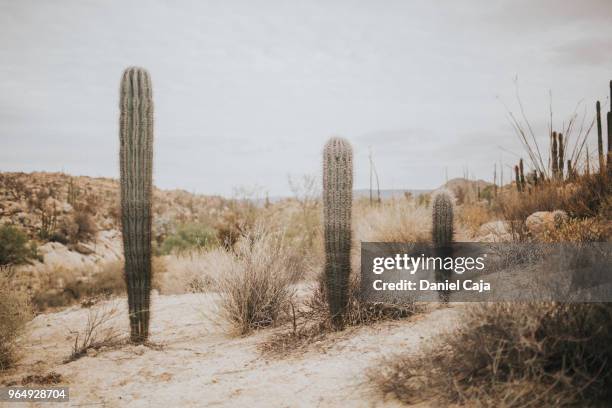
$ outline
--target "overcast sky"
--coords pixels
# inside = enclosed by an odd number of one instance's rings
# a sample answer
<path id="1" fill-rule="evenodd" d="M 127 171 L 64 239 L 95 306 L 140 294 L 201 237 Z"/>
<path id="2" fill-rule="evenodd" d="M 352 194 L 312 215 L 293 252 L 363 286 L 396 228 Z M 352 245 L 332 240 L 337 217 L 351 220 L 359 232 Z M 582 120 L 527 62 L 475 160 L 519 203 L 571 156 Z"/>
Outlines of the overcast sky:
<path id="1" fill-rule="evenodd" d="M 542 140 L 546 139 L 550 89 L 556 126 L 561 126 L 581 99 L 592 115 L 595 99 L 607 100 L 608 81 L 612 78 L 612 0 L 371 1 L 251 1 L 56 1 L 0 0 L 0 171 L 64 171 L 72 174 L 118 177 L 118 90 L 122 69 L 133 64 L 146 67 L 152 75 L 155 109 L 155 183 L 161 188 L 180 188 L 201 193 L 231 195 L 233 188 L 259 186 L 274 196 L 288 193 L 287 175 L 320 174 L 321 147 L 330 135 L 342 135 L 354 143 L 356 188 L 368 187 L 368 147 L 372 148 L 383 188 L 433 188 L 443 183 L 446 166 L 450 177 L 461 176 L 466 165 L 473 176 L 490 180 L 494 161 L 515 159 L 501 147 L 519 153 L 518 143 L 507 120 L 501 100 L 515 108 L 514 81 L 517 77 L 526 112 Z"/>

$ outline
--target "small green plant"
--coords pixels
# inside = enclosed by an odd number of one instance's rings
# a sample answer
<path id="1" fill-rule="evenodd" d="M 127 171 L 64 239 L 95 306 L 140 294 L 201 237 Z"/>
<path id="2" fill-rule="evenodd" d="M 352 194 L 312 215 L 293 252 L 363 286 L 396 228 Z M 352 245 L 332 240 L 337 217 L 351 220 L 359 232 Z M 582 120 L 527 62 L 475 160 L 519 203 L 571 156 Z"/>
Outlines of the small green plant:
<path id="1" fill-rule="evenodd" d="M 0 226 L 0 266 L 25 264 L 29 263 L 33 260 L 38 258 L 37 250 L 35 244 L 29 242 L 27 235 L 15 227 L 7 225 Z"/>
<path id="2" fill-rule="evenodd" d="M 206 250 L 218 246 L 217 233 L 215 229 L 203 224 L 185 224 L 178 227 L 177 232 L 169 236 L 164 240 L 159 251 L 163 255 L 168 255 L 172 253 L 181 254 L 193 250 Z"/>
<path id="3" fill-rule="evenodd" d="M 351 269 L 350 259 L 351 245 L 351 220 L 353 173 L 353 159 L 352 148 L 349 142 L 342 138 L 331 138 L 325 145 L 323 153 L 323 197 L 324 219 L 325 261 L 325 283 L 332 324 L 336 330 L 342 330 L 344 326 L 343 315 L 347 306 L 349 281 Z"/>
<path id="4" fill-rule="evenodd" d="M 153 135 L 153 108 L 151 80 L 147 71 L 141 68 L 131 67 L 124 71 L 121 83 L 120 96 L 120 179 L 122 233 L 125 258 L 125 273 L 128 295 L 131 341 L 135 343 L 143 343 L 147 340 L 149 331 L 152 258 L 152 189 Z"/>

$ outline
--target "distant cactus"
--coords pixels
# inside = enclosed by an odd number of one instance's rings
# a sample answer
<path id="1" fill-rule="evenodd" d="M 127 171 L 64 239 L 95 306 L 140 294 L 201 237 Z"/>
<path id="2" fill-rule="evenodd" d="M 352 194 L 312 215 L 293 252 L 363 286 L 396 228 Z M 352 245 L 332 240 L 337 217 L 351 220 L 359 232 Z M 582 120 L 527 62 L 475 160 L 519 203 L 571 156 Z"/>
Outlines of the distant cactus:
<path id="1" fill-rule="evenodd" d="M 551 160 L 552 174 L 553 178 L 557 178 L 558 176 L 558 160 L 557 139 L 557 134 L 556 132 L 552 132 L 551 149 Z"/>
<path id="2" fill-rule="evenodd" d="M 520 177 L 521 191 L 525 191 L 526 189 L 526 181 L 524 173 L 524 168 L 523 159 L 521 158 L 519 162 L 519 169 Z"/>
<path id="3" fill-rule="evenodd" d="M 522 186 L 520 178 L 520 173 L 519 166 L 517 165 L 514 166 L 515 176 L 515 180 L 517 191 L 520 192 L 522 191 Z"/>
<path id="4" fill-rule="evenodd" d="M 349 142 L 342 138 L 331 138 L 325 145 L 323 153 L 323 198 L 324 220 L 325 256 L 325 274 L 326 294 L 329 305 L 332 324 L 336 330 L 341 330 L 344 326 L 343 316 L 348 300 L 348 288 L 351 269 L 350 261 L 351 241 L 351 225 L 353 166 L 352 148 Z"/>
<path id="5" fill-rule="evenodd" d="M 137 343 L 143 343 L 148 339 L 150 311 L 151 269 L 152 177 L 153 147 L 153 109 L 151 81 L 148 72 L 142 68 L 132 67 L 124 70 L 120 92 L 120 168 L 121 190 L 121 217 L 125 262 L 125 277 L 127 285 L 131 341 Z"/>
<path id="6" fill-rule="evenodd" d="M 564 141 L 563 136 L 560 132 L 558 135 L 558 176 L 560 180 L 563 180 L 564 176 Z"/>
<path id="7" fill-rule="evenodd" d="M 608 172 L 608 177 L 612 180 L 612 81 L 610 81 L 610 111 L 606 117 L 608 124 L 608 156 L 607 160 Z"/>
<path id="8" fill-rule="evenodd" d="M 441 190 L 436 192 L 433 198 L 432 211 L 432 242 L 435 247 L 446 247 L 452 244 L 454 232 L 453 222 L 454 218 L 454 200 L 452 194 L 446 190 Z"/>
<path id="9" fill-rule="evenodd" d="M 454 199 L 451 193 L 446 190 L 440 190 L 434 194 L 432 208 L 432 239 L 433 249 L 435 256 L 444 259 L 448 257 L 453 257 L 454 218 Z M 450 275 L 450 271 L 442 268 L 435 270 L 435 278 L 437 282 L 443 282 L 448 279 Z M 445 303 L 449 301 L 450 291 L 446 290 L 438 290 L 439 299 Z"/>
<path id="10" fill-rule="evenodd" d="M 600 174 L 604 174 L 605 170 L 605 166 L 603 146 L 602 130 L 601 115 L 601 106 L 599 100 L 596 103 L 596 110 L 597 132 L 597 136 L 598 156 L 599 168 Z"/>

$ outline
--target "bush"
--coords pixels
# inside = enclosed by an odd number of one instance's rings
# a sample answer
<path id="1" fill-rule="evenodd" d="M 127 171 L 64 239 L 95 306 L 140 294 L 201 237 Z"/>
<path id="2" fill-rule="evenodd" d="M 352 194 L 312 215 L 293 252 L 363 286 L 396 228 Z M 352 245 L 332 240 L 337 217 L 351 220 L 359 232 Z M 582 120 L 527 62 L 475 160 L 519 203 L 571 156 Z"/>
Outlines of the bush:
<path id="1" fill-rule="evenodd" d="M 4 270 L 0 272 L 0 371 L 4 370 L 12 366 L 17 358 L 15 346 L 15 342 L 17 338 L 22 332 L 26 324 L 31 318 L 30 308 L 25 294 L 16 290 L 10 286 L 10 278 Z"/>
<path id="2" fill-rule="evenodd" d="M 15 227 L 5 225 L 0 227 L 0 266 L 5 265 L 16 265 L 28 263 L 33 259 L 37 258 L 37 253 L 36 248 L 33 244 L 28 244 L 28 239 L 27 235 Z"/>
<path id="3" fill-rule="evenodd" d="M 204 250 L 216 247 L 218 243 L 215 230 L 206 225 L 200 224 L 184 224 L 178 228 L 175 234 L 171 235 L 164 240 L 160 248 L 160 253 L 163 255 L 167 255 L 172 253 L 176 253 L 180 254 L 192 250 Z"/>
<path id="4" fill-rule="evenodd" d="M 261 226 L 256 226 L 252 231 L 244 234 L 236 243 L 232 252 L 217 248 L 214 256 L 208 259 L 211 263 L 210 267 L 217 270 L 216 286 L 221 297 L 221 314 L 235 329 L 240 334 L 245 334 L 253 330 L 273 325 L 279 321 L 293 296 L 289 286 L 292 280 L 291 275 L 286 272 L 292 270 L 291 261 L 291 254 L 285 244 L 282 234 L 265 231 Z"/>
<path id="5" fill-rule="evenodd" d="M 469 309 L 457 331 L 448 334 L 429 346 L 419 355 L 401 355 L 392 357 L 383 363 L 383 368 L 374 370 L 370 374 L 371 378 L 384 393 L 391 393 L 405 403 L 415 403 L 434 399 L 445 405 L 453 403 L 475 406 L 521 407 L 530 406 L 589 406 L 610 400 L 612 393 L 612 304 L 570 304 L 548 303 L 526 304 L 505 304 L 476 305 Z"/>

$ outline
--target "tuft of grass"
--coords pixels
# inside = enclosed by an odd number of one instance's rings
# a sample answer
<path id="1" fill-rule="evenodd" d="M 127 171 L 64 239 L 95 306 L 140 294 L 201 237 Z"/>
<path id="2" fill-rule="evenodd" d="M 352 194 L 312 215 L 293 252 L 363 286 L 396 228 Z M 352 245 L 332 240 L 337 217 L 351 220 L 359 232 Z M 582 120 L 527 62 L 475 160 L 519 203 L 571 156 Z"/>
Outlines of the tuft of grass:
<path id="1" fill-rule="evenodd" d="M 399 355 L 390 357 L 369 373 L 370 378 L 383 393 L 393 395 L 403 402 L 410 404 L 433 400 L 442 405 L 456 404 L 472 406 L 525 407 L 556 406 L 555 407 L 596 405 L 612 398 L 612 327 L 609 323 L 612 316 L 612 304 L 561 304 L 557 303 L 505 304 L 475 305 L 468 309 L 459 328 L 427 346 L 417 355 Z"/>
<path id="2" fill-rule="evenodd" d="M 179 226 L 176 232 L 165 239 L 161 245 L 160 252 L 163 255 L 176 254 L 181 255 L 191 251 L 200 251 L 209 249 L 218 246 L 217 233 L 214 229 L 204 224 L 199 224 L 186 224 Z"/>
<path id="3" fill-rule="evenodd" d="M 211 262 L 210 267 L 216 269 L 215 285 L 221 298 L 220 309 L 222 317 L 229 323 L 238 334 L 243 335 L 257 329 L 274 325 L 282 318 L 293 295 L 290 285 L 295 279 L 287 272 L 293 270 L 291 252 L 285 243 L 283 233 L 266 231 L 261 225 L 256 225 L 253 230 L 244 233 L 231 250 L 217 249 L 207 259 Z"/>
<path id="4" fill-rule="evenodd" d="M 357 205 L 355 209 L 355 217 L 356 221 L 355 230 L 355 242 L 426 242 L 430 239 L 431 219 L 430 211 L 426 207 L 418 206 L 413 202 L 392 199 L 383 201 L 380 205 L 374 207 L 361 205 Z"/>
<path id="5" fill-rule="evenodd" d="M 103 347 L 108 347 L 118 344 L 120 339 L 121 334 L 114 323 L 119 314 L 118 309 L 115 304 L 107 305 L 98 308 L 89 308 L 88 315 L 84 328 L 80 330 L 70 330 L 70 335 L 74 337 L 74 341 L 71 354 L 65 361 L 65 363 L 74 361 L 86 355 L 89 349 L 97 350 Z"/>

